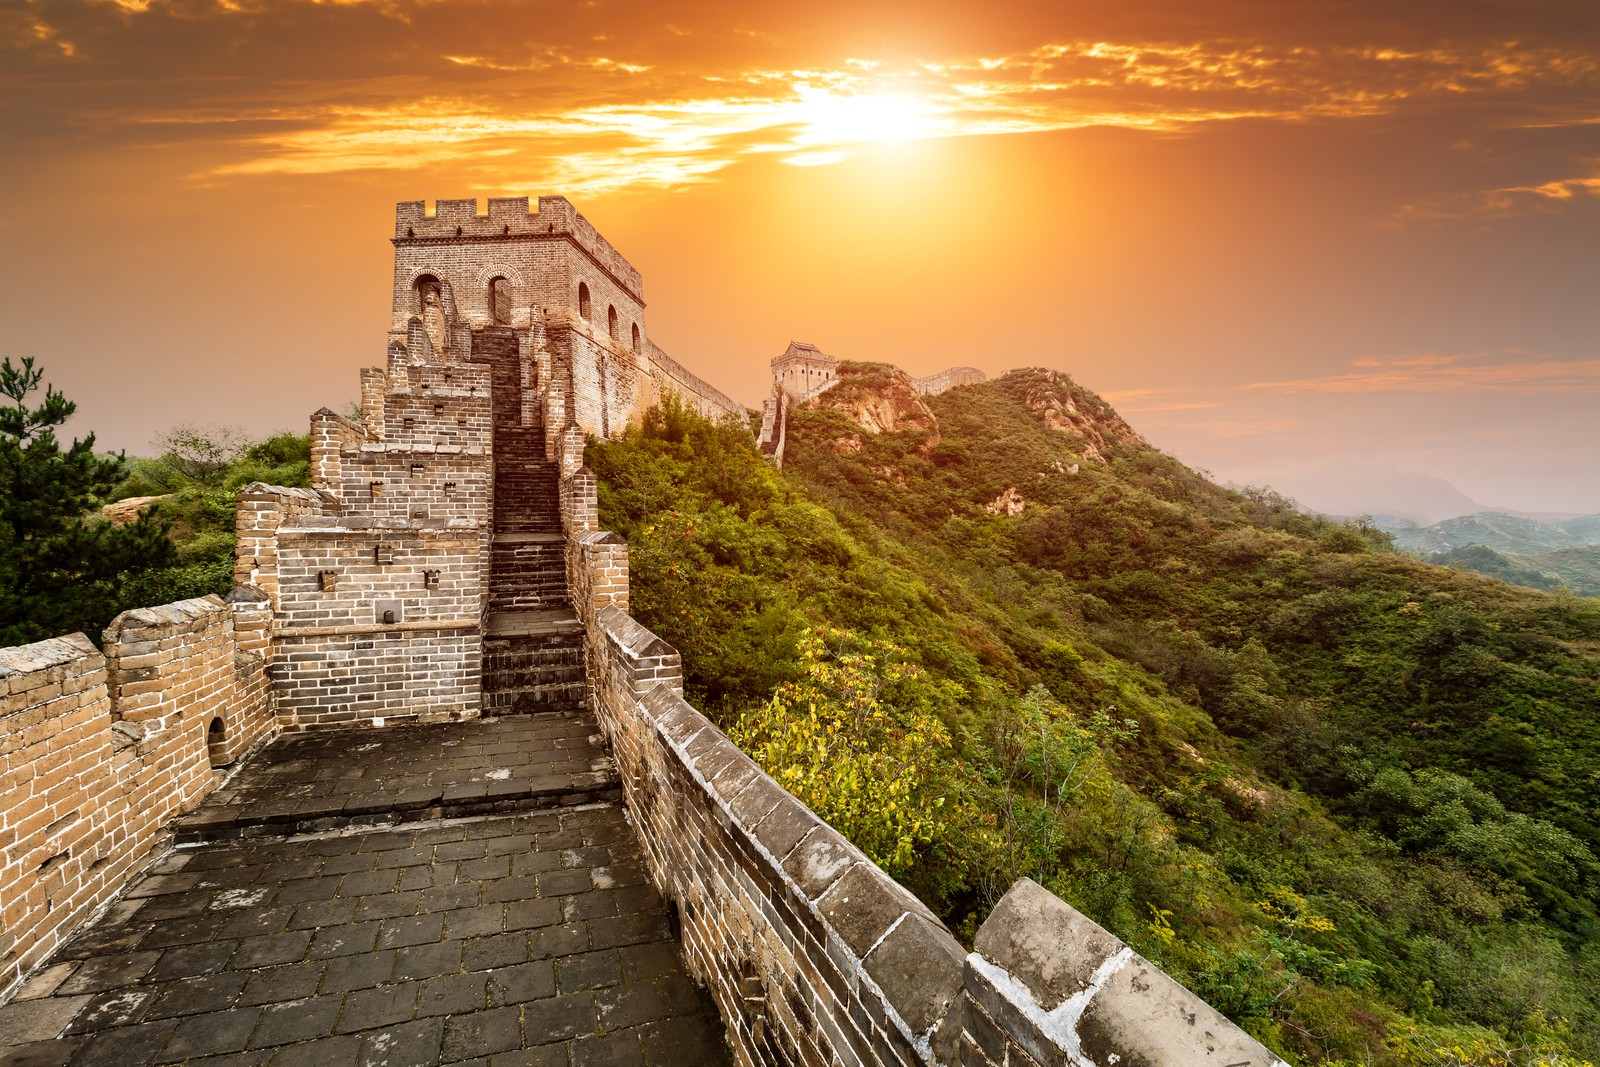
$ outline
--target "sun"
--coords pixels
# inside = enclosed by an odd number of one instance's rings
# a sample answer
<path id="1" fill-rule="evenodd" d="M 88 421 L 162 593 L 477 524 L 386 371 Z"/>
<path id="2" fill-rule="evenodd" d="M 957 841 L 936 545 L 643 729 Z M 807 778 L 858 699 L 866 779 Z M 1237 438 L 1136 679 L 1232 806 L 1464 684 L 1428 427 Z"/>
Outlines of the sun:
<path id="1" fill-rule="evenodd" d="M 914 95 L 896 93 L 873 93 L 845 94 L 802 86 L 793 111 L 794 122 L 799 128 L 794 138 L 795 144 L 808 147 L 898 141 L 935 136 L 940 125 L 934 105 Z"/>

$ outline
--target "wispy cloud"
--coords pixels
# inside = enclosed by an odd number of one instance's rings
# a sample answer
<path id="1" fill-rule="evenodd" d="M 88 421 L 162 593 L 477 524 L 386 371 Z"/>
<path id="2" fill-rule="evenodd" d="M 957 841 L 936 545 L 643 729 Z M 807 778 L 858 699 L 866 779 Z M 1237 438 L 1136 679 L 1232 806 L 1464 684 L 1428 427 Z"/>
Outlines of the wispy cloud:
<path id="1" fill-rule="evenodd" d="M 1347 371 L 1306 378 L 1256 381 L 1193 390 L 1151 389 L 1106 393 L 1106 399 L 1120 409 L 1132 412 L 1153 413 L 1219 406 L 1245 394 L 1473 393 L 1477 392 L 1525 395 L 1546 394 L 1600 393 L 1600 359 L 1563 360 L 1519 351 L 1464 354 L 1419 353 L 1394 356 L 1372 356 L 1350 360 Z"/>
<path id="2" fill-rule="evenodd" d="M 1516 352 L 1463 355 L 1426 354 L 1388 358 L 1370 358 L 1353 361 L 1348 373 L 1292 380 L 1249 383 L 1239 388 L 1280 393 L 1483 392 L 1527 394 L 1561 392 L 1600 392 L 1600 359 L 1562 360 Z"/>
<path id="3" fill-rule="evenodd" d="M 1470 218 L 1508 218 L 1537 213 L 1559 211 L 1576 203 L 1600 197 L 1600 161 L 1587 161 L 1591 173 L 1571 177 L 1557 178 L 1535 183 L 1482 190 L 1431 201 L 1405 205 L 1396 213 L 1395 222 L 1434 222 Z"/>

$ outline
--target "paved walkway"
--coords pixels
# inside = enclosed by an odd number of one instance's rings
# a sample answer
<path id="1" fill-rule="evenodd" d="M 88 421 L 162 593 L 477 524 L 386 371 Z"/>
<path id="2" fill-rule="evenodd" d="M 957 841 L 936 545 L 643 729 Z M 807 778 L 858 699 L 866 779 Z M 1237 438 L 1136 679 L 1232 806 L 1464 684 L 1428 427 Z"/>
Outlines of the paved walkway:
<path id="1" fill-rule="evenodd" d="M 253 760 L 198 810 L 178 822 L 180 841 L 205 840 L 492 813 L 622 798 L 613 764 L 604 751 L 600 728 L 589 714 L 545 714 L 476 722 L 314 732 L 283 737 Z"/>
<path id="2" fill-rule="evenodd" d="M 250 833 L 265 833 L 269 816 L 297 824 L 336 809 L 383 818 L 448 806 L 452 790 L 483 788 L 462 802 L 507 802 L 489 790 L 507 781 L 526 784 L 518 799 L 531 806 L 565 798 L 562 808 L 239 840 L 240 826 L 207 817 L 196 830 L 225 839 L 175 851 L 157 862 L 97 923 L 71 940 L 0 1014 L 0 1066 L 37 1067 L 158 1064 L 361 1067 L 724 1064 L 726 1051 L 715 1009 L 684 972 L 663 903 L 646 878 L 633 831 L 615 802 L 588 800 L 580 788 L 538 792 L 536 767 L 566 766 L 577 780 L 597 773 L 592 719 L 533 717 L 492 722 L 291 737 L 266 750 L 202 811 L 231 810 Z M 408 802 L 422 791 L 437 792 L 437 803 L 391 811 L 379 801 Z M 606 767 L 593 792 L 615 789 Z M 527 758 L 531 751 L 566 753 L 556 760 Z M 316 794 L 286 795 L 311 784 Z"/>

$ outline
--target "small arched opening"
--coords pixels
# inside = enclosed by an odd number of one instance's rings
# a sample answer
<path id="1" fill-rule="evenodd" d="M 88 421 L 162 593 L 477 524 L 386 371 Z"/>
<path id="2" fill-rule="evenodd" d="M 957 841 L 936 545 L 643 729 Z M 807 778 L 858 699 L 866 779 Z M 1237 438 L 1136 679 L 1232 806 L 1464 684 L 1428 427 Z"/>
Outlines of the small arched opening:
<path id="1" fill-rule="evenodd" d="M 439 278 L 432 274 L 423 274 L 418 276 L 413 284 L 413 303 L 412 312 L 420 317 L 430 305 L 442 307 L 442 284 Z"/>
<path id="2" fill-rule="evenodd" d="M 592 316 L 591 298 L 589 288 L 586 283 L 580 281 L 578 289 L 578 310 L 581 317 L 586 320 L 590 320 Z"/>
<path id="3" fill-rule="evenodd" d="M 512 299 L 510 281 L 504 277 L 494 277 L 489 284 L 489 307 L 491 320 L 494 325 L 503 326 L 511 324 Z"/>
<path id="4" fill-rule="evenodd" d="M 213 717 L 208 727 L 206 739 L 209 763 L 213 768 L 223 766 L 230 762 L 230 758 L 227 747 L 226 727 L 221 717 Z"/>
<path id="5" fill-rule="evenodd" d="M 609 338 L 614 342 L 620 341 L 619 330 L 619 316 L 614 306 L 608 306 L 607 321 Z"/>
<path id="6" fill-rule="evenodd" d="M 633 351 L 638 352 L 641 347 L 641 331 L 636 323 L 631 326 L 631 343 Z"/>

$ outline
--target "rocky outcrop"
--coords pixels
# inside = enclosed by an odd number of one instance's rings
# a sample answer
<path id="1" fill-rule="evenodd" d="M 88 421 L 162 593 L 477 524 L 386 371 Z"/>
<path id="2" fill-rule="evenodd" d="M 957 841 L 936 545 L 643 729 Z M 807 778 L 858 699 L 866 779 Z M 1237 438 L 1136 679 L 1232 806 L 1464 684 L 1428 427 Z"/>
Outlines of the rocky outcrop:
<path id="1" fill-rule="evenodd" d="M 148 507 L 158 502 L 169 498 L 170 494 L 163 495 L 130 497 L 103 506 L 100 510 L 100 515 L 116 525 L 125 525 L 135 522 L 140 514 Z"/>
<path id="2" fill-rule="evenodd" d="M 915 430 L 927 434 L 922 446 L 926 450 L 937 446 L 940 438 L 937 419 L 917 391 L 911 378 L 899 369 L 884 365 L 841 362 L 838 366 L 838 385 L 806 402 L 815 408 L 839 411 L 869 434 Z M 840 451 L 857 451 L 860 446 L 858 437 L 852 447 L 846 446 Z"/>
<path id="3" fill-rule="evenodd" d="M 1002 380 L 1008 388 L 1045 426 L 1080 442 L 1079 450 L 1086 461 L 1106 463 L 1105 453 L 1122 448 L 1144 448 L 1149 447 L 1142 437 L 1099 397 L 1078 385 L 1064 373 L 1044 368 L 1009 372 Z"/>
<path id="4" fill-rule="evenodd" d="M 1013 517 L 1021 514 L 1025 509 L 1026 501 L 1015 486 L 1009 487 L 992 502 L 985 506 L 985 511 L 991 514 L 1001 514 Z"/>

